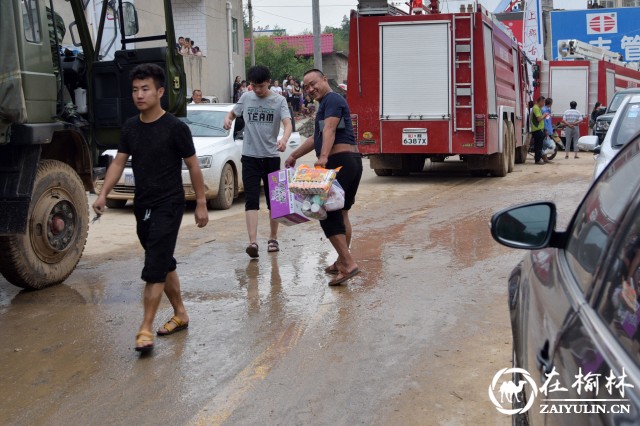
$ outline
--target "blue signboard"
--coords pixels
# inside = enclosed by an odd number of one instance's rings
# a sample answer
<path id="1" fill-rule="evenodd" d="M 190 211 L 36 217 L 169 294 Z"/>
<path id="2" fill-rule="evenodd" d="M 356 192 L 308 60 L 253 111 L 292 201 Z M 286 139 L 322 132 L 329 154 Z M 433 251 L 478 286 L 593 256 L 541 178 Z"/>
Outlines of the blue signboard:
<path id="1" fill-rule="evenodd" d="M 574 39 L 621 54 L 624 61 L 640 61 L 640 8 L 614 8 L 610 9 L 597 9 L 562 11 L 551 11 L 551 32 L 553 59 L 558 59 L 557 47 L 559 40 Z"/>

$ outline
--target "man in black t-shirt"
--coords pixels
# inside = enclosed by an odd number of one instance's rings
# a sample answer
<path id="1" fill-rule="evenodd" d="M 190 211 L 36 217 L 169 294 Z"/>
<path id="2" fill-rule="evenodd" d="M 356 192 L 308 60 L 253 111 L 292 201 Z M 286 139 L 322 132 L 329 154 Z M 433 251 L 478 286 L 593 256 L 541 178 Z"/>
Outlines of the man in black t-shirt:
<path id="1" fill-rule="evenodd" d="M 180 283 L 176 270 L 176 261 L 173 256 L 181 220 L 184 212 L 185 198 L 181 174 L 183 158 L 188 169 L 197 200 L 195 220 L 198 227 L 206 226 L 208 219 L 203 179 L 188 126 L 161 108 L 160 100 L 164 92 L 165 76 L 162 68 L 154 64 L 141 64 L 133 69 L 131 73 L 133 100 L 140 112 L 138 116 L 130 118 L 122 127 L 122 134 L 117 156 L 108 168 L 101 193 L 93 205 L 96 214 L 101 215 L 104 211 L 107 195 L 119 180 L 128 158 L 132 156 L 132 167 L 135 178 L 134 210 L 137 223 L 137 235 L 145 251 L 145 261 L 141 276 L 146 283 L 144 290 L 144 318 L 136 337 L 136 351 L 147 352 L 153 349 L 153 335 L 151 329 L 163 292 L 166 294 L 174 310 L 174 316 L 156 333 L 160 336 L 166 336 L 187 328 L 189 323 L 189 317 L 185 309 L 180 292 Z"/>

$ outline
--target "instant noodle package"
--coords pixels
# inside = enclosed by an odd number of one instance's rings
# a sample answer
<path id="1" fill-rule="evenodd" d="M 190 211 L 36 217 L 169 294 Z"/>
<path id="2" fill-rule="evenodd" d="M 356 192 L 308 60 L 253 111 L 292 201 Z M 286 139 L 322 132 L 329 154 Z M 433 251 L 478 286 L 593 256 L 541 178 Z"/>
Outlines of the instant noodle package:
<path id="1" fill-rule="evenodd" d="M 336 170 L 320 168 L 314 168 L 304 165 L 300 165 L 297 169 L 290 183 L 289 190 L 293 193 L 306 195 L 315 194 L 328 194 L 331 187 L 336 176 Z"/>

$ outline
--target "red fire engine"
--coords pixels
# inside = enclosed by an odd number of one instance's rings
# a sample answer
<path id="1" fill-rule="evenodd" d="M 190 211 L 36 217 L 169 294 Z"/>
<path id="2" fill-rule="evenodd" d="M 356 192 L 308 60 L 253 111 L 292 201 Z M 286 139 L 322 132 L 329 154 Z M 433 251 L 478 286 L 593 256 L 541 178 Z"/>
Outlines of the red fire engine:
<path id="1" fill-rule="evenodd" d="M 635 64 L 617 61 L 617 54 L 607 51 L 577 40 L 564 40 L 559 42 L 557 55 L 565 60 L 537 61 L 539 79 L 535 82 L 534 98 L 541 95 L 553 98 L 552 113 L 552 121 L 554 125 L 561 121 L 564 111 L 568 109 L 571 101 L 577 101 L 577 109 L 583 113 L 586 117 L 580 126 L 580 135 L 589 135 L 588 122 L 588 117 L 596 102 L 600 102 L 604 107 L 608 105 L 616 91 L 627 88 L 640 87 L 640 72 Z"/>
<path id="2" fill-rule="evenodd" d="M 474 12 L 471 7 L 457 13 L 438 13 L 437 1 L 433 0 L 428 8 L 411 3 L 413 14 L 407 14 L 390 6 L 384 0 L 360 1 L 357 11 L 352 11 L 350 21 L 350 45 L 347 98 L 353 115 L 354 128 L 360 152 L 369 157 L 371 166 L 378 175 L 402 174 L 423 169 L 426 159 L 441 161 L 450 156 L 459 155 L 474 174 L 504 176 L 513 169 L 513 164 L 525 161 L 523 122 L 526 118 L 528 64 L 512 33 L 479 4 Z"/>

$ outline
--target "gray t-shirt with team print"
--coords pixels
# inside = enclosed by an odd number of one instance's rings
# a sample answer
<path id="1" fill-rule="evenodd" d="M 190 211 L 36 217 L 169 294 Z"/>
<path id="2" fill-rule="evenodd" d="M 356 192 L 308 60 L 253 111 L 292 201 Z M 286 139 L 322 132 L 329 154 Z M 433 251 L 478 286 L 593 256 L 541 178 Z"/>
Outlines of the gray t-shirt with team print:
<path id="1" fill-rule="evenodd" d="M 262 158 L 279 156 L 279 152 L 277 149 L 277 140 L 281 122 L 284 118 L 291 118 L 289 110 L 285 98 L 268 91 L 269 95 L 263 98 L 258 97 L 252 90 L 242 95 L 233 109 L 234 114 L 238 117 L 242 116 L 245 122 L 244 133 L 243 150 L 242 154 L 246 156 Z"/>

